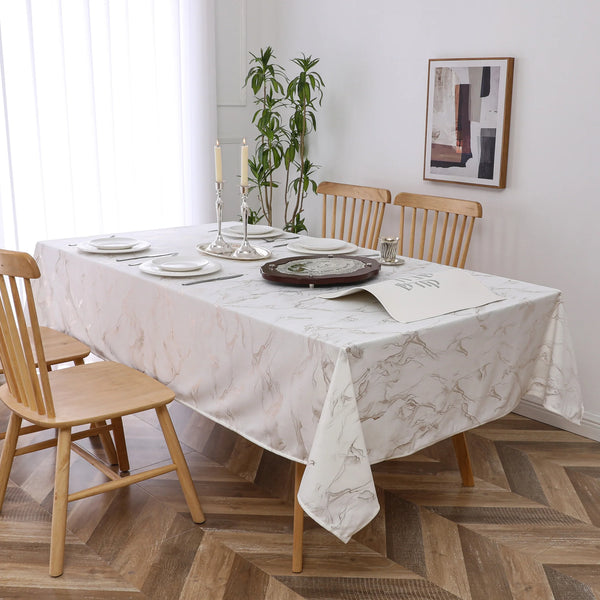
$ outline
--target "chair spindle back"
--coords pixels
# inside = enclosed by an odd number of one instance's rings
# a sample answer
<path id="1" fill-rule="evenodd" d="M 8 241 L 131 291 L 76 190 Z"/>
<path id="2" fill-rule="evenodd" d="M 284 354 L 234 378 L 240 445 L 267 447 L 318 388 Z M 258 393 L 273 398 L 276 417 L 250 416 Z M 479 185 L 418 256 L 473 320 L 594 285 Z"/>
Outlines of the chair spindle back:
<path id="1" fill-rule="evenodd" d="M 401 207 L 398 254 L 456 267 L 464 268 L 476 218 L 482 218 L 482 208 L 480 202 L 401 192 L 394 199 L 394 204 Z M 408 237 L 406 251 L 404 245 Z"/>
<path id="2" fill-rule="evenodd" d="M 377 246 L 386 204 L 391 202 L 391 192 L 385 189 L 330 182 L 322 182 L 317 188 L 317 193 L 323 194 L 322 237 L 338 238 L 365 248 L 375 249 Z"/>
<path id="3" fill-rule="evenodd" d="M 55 416 L 47 368 L 34 299 L 31 280 L 40 277 L 38 265 L 32 257 L 26 253 L 0 249 L 0 355 L 9 391 L 16 400 L 35 413 L 47 415 L 51 417 Z"/>

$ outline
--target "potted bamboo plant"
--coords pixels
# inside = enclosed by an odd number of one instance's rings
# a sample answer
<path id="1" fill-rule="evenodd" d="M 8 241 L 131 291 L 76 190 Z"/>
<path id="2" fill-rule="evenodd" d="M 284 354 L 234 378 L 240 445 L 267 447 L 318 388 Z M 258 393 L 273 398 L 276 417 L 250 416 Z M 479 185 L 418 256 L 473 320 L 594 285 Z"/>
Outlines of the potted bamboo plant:
<path id="1" fill-rule="evenodd" d="M 251 214 L 255 222 L 264 218 L 269 225 L 273 225 L 273 203 L 280 195 L 283 200 L 284 230 L 298 232 L 306 229 L 302 215 L 304 199 L 310 190 L 316 191 L 317 184 L 312 178 L 318 166 L 311 162 L 308 156 L 307 136 L 316 130 L 316 111 L 322 102 L 324 84 L 322 76 L 314 69 L 320 60 L 303 54 L 291 61 L 298 69 L 298 73 L 290 80 L 283 67 L 275 62 L 275 56 L 270 46 L 256 55 L 251 53 L 250 67 L 246 79 L 246 85 L 250 84 L 255 97 L 254 102 L 258 108 L 251 119 L 257 130 L 254 154 L 249 158 L 250 179 L 258 195 L 259 207 Z M 280 170 L 284 170 L 284 183 L 281 189 L 277 177 Z"/>

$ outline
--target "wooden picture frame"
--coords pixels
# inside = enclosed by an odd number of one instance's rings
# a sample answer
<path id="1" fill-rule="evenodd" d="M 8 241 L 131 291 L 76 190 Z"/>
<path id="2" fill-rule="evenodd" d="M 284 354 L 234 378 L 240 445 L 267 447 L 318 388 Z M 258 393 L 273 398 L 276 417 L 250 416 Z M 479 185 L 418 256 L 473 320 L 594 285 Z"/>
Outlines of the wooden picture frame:
<path id="1" fill-rule="evenodd" d="M 505 57 L 501 58 L 481 58 L 429 59 L 425 151 L 423 178 L 427 180 L 449 182 L 497 188 L 506 188 L 506 177 L 514 63 L 514 58 Z"/>

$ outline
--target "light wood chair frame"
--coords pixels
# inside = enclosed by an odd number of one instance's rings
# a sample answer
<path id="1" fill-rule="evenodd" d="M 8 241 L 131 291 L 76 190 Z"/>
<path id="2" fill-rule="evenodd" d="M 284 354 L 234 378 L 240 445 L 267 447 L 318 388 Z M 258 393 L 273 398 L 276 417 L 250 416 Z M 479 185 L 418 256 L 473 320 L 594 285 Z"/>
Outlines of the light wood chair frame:
<path id="1" fill-rule="evenodd" d="M 400 219 L 398 253 L 403 256 L 412 257 L 455 267 L 464 268 L 471 241 L 475 220 L 482 217 L 482 207 L 479 202 L 450 198 L 402 192 L 395 196 L 393 205 L 400 207 Z"/>
<path id="2" fill-rule="evenodd" d="M 6 382 L 0 389 L 3 402 L 12 410 L 0 459 L 0 511 L 4 502 L 14 457 L 56 445 L 55 483 L 52 516 L 49 573 L 54 577 L 63 573 L 66 532 L 67 510 L 69 502 L 125 487 L 175 470 L 194 523 L 202 523 L 205 519 L 192 479 L 167 408 L 175 396 L 168 388 L 132 369 L 113 363 L 105 362 L 76 366 L 53 372 L 48 370 L 30 281 L 41 275 L 33 256 L 20 252 L 0 250 L 0 358 L 4 366 Z M 85 450 L 73 445 L 72 441 L 97 434 L 99 430 L 114 430 L 117 454 L 124 446 L 122 416 L 151 408 L 155 409 L 171 458 L 171 463 L 122 477 Z M 93 406 L 86 419 L 85 408 L 78 404 L 79 415 L 75 417 L 57 417 L 50 379 L 51 374 L 69 380 L 67 371 L 79 370 L 77 375 L 102 369 L 102 373 L 109 372 L 112 365 L 118 368 L 119 377 L 127 377 L 128 373 L 135 374 L 134 382 L 149 382 L 134 408 L 122 407 L 107 414 L 104 407 Z M 109 481 L 69 494 L 69 477 L 71 448 L 103 473 Z M 23 418 L 42 429 L 56 429 L 56 439 L 40 442 L 17 448 Z M 72 433 L 73 426 L 95 423 L 102 420 L 110 421 L 111 425 L 94 427 L 85 431 Z M 119 388 L 121 379 L 112 385 Z M 20 291 L 20 283 L 25 291 Z"/>
<path id="3" fill-rule="evenodd" d="M 323 195 L 322 210 L 322 237 L 328 237 L 341 239 L 365 248 L 376 249 L 386 207 L 391 201 L 391 192 L 386 189 L 325 181 L 318 185 L 316 192 Z"/>

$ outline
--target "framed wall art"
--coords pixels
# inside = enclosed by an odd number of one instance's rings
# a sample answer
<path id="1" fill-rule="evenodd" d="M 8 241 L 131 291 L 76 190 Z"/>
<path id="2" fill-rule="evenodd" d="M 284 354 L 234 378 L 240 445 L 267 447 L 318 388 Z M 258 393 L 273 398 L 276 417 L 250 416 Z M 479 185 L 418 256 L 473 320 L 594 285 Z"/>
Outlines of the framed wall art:
<path id="1" fill-rule="evenodd" d="M 506 187 L 506 168 L 508 149 L 514 58 L 477 58 L 473 59 L 429 59 L 424 170 L 423 179 L 501 188 Z"/>

